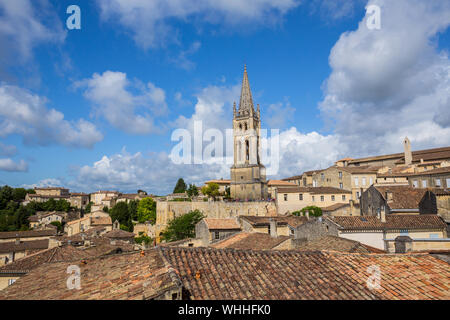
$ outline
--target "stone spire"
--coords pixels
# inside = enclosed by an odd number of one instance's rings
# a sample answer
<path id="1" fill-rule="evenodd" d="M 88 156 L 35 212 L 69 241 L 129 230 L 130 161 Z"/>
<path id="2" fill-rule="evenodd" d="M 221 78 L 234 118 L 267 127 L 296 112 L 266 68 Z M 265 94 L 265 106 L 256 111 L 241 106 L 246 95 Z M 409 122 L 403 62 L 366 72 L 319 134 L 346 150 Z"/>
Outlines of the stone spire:
<path id="1" fill-rule="evenodd" d="M 248 78 L 246 66 L 245 64 L 244 68 L 244 72 L 241 91 L 240 102 L 239 107 L 239 111 L 243 111 L 245 110 L 250 111 L 254 111 L 254 107 L 252 97 L 251 91 Z"/>

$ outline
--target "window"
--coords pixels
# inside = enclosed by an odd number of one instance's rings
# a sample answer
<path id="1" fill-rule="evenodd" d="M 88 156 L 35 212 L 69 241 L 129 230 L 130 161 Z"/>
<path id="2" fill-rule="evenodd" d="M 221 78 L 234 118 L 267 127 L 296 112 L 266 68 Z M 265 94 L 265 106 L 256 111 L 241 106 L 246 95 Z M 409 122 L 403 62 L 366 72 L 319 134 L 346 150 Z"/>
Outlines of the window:
<path id="1" fill-rule="evenodd" d="M 439 179 L 435 179 L 435 183 L 436 187 L 441 187 L 441 180 Z"/>
<path id="2" fill-rule="evenodd" d="M 400 235 L 403 236 L 408 236 L 409 233 L 407 229 L 404 229 L 400 231 Z"/>
<path id="3" fill-rule="evenodd" d="M 299 194 L 299 200 L 302 201 L 303 201 L 303 194 Z"/>
<path id="4" fill-rule="evenodd" d="M 422 187 L 425 188 L 427 187 L 427 180 L 422 180 Z"/>
<path id="5" fill-rule="evenodd" d="M 364 176 L 362 179 L 362 185 L 365 186 L 366 184 L 366 179 Z"/>
<path id="6" fill-rule="evenodd" d="M 317 180 L 313 180 L 313 187 L 317 187 Z"/>
<path id="7" fill-rule="evenodd" d="M 360 191 L 356 192 L 356 197 L 359 198 L 360 198 L 360 192 L 358 192 Z"/>
<path id="8" fill-rule="evenodd" d="M 288 195 L 286 194 L 284 194 L 284 201 L 287 201 Z"/>
<path id="9" fill-rule="evenodd" d="M 450 188 L 450 178 L 447 178 L 446 181 L 446 187 L 449 188 Z"/>
<path id="10" fill-rule="evenodd" d="M 415 180 L 413 182 L 413 187 L 417 188 L 418 186 L 418 182 L 419 181 Z"/>
<path id="11" fill-rule="evenodd" d="M 294 229 L 290 228 L 290 234 L 293 235 L 294 235 Z"/>
<path id="12" fill-rule="evenodd" d="M 324 181 L 325 179 L 324 173 L 321 173 L 321 180 Z"/>
<path id="13" fill-rule="evenodd" d="M 372 185 L 373 183 L 373 179 L 371 176 L 369 179 L 369 185 Z"/>
<path id="14" fill-rule="evenodd" d="M 331 198 L 332 201 L 335 201 L 335 195 L 332 195 Z"/>
<path id="15" fill-rule="evenodd" d="M 271 232 L 271 227 L 269 223 L 268 230 L 268 234 L 272 233 Z"/>
<path id="16" fill-rule="evenodd" d="M 220 232 L 219 231 L 215 231 L 214 235 L 215 233 L 215 238 L 216 240 L 220 239 Z"/>
<path id="17" fill-rule="evenodd" d="M 343 183 L 339 183 L 339 188 L 342 189 L 343 189 Z"/>
<path id="18" fill-rule="evenodd" d="M 338 175 L 339 175 L 339 179 L 342 179 L 342 172 L 339 172 Z"/>
<path id="19" fill-rule="evenodd" d="M 346 200 L 346 196 L 344 195 L 342 195 L 342 201 L 345 201 Z"/>
<path id="20" fill-rule="evenodd" d="M 312 200 L 314 203 L 315 200 L 315 196 L 312 196 Z"/>
<path id="21" fill-rule="evenodd" d="M 307 179 L 305 178 L 303 178 L 303 186 L 306 186 L 307 184 Z"/>
<path id="22" fill-rule="evenodd" d="M 356 186 L 360 185 L 359 184 L 359 181 L 357 176 L 354 180 L 355 187 Z"/>
<path id="23" fill-rule="evenodd" d="M 322 202 L 324 201 L 324 196 L 323 195 L 320 197 Z"/>
<path id="24" fill-rule="evenodd" d="M 439 238 L 439 234 L 430 234 L 429 237 L 431 239 L 438 239 Z"/>
<path id="25" fill-rule="evenodd" d="M 8 285 L 11 285 L 16 282 L 16 279 L 8 279 Z"/>

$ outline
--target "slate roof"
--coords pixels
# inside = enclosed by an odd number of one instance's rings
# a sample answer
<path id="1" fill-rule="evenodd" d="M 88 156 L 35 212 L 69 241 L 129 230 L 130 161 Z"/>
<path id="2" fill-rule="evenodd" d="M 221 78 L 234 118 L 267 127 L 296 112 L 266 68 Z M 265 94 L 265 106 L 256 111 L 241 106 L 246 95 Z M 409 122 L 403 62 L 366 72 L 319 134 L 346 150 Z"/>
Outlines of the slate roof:
<path id="1" fill-rule="evenodd" d="M 441 230 L 446 228 L 446 224 L 439 215 L 386 215 L 386 222 L 384 223 L 378 218 L 374 216 L 342 216 L 330 217 L 329 219 L 334 222 L 343 229 L 348 230 L 399 230 L 403 229 L 430 230 Z"/>
<path id="2" fill-rule="evenodd" d="M 236 249 L 255 250 L 270 250 L 276 247 L 291 238 L 288 236 L 279 236 L 275 238 L 266 233 L 258 233 L 240 232 L 225 239 L 215 243 L 210 246 L 211 247 L 219 249 L 230 248 Z"/>
<path id="3" fill-rule="evenodd" d="M 236 219 L 225 218 L 221 219 L 217 218 L 204 218 L 204 222 L 205 222 L 209 230 L 239 230 L 241 229 L 240 225 L 236 220 Z"/>
<path id="4" fill-rule="evenodd" d="M 28 250 L 32 250 L 47 249 L 48 247 L 49 241 L 48 239 L 44 239 L 42 240 L 41 240 L 20 241 L 20 243 L 16 244 L 15 241 L 10 242 L 6 242 L 0 243 L 0 253 L 4 253 L 17 252 Z"/>
<path id="5" fill-rule="evenodd" d="M 295 299 L 351 300 L 360 299 L 450 299 L 450 269 L 447 263 L 426 254 L 406 255 L 364 254 L 311 251 L 307 252 L 295 250 L 283 251 L 262 251 L 225 249 L 164 247 L 159 249 L 178 273 L 184 287 L 194 300 L 213 299 L 258 299 L 286 300 Z M 373 265 L 379 266 L 381 273 L 380 289 L 369 289 L 367 285 L 368 278 L 373 274 L 367 268 Z"/>
<path id="6" fill-rule="evenodd" d="M 11 239 L 22 238 L 41 237 L 47 237 L 54 236 L 57 234 L 57 230 L 53 229 L 44 229 L 46 230 L 41 230 L 21 231 L 0 232 L 0 239 Z"/>

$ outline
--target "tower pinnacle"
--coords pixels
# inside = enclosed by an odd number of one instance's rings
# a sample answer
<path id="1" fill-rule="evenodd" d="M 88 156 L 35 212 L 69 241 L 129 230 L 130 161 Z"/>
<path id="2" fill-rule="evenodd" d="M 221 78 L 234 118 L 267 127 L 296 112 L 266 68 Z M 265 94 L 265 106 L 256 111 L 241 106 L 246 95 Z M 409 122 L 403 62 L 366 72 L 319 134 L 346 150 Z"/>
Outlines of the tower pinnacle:
<path id="1" fill-rule="evenodd" d="M 239 107 L 239 111 L 243 111 L 245 110 L 250 111 L 250 110 L 254 111 L 254 107 L 252 97 L 251 91 L 249 83 L 246 65 L 244 67 L 244 72 L 241 91 L 240 102 Z"/>

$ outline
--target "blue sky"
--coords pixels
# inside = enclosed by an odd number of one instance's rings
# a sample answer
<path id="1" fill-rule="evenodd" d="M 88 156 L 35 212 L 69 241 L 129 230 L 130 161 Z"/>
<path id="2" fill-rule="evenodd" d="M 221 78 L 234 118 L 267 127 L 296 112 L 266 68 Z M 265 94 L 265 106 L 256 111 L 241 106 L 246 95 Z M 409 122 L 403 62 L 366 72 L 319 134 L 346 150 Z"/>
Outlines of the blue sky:
<path id="1" fill-rule="evenodd" d="M 254 101 L 261 104 L 263 127 L 280 129 L 280 169 L 271 178 L 279 178 L 330 165 L 340 158 L 402 151 L 401 139 L 408 134 L 415 149 L 445 146 L 450 142 L 449 62 L 448 58 L 450 11 L 448 1 L 437 1 L 433 6 L 420 1 L 327 1 L 266 0 L 236 1 L 142 1 L 104 0 L 90 1 L 4 0 L 0 5 L 0 183 L 16 186 L 63 185 L 77 191 L 93 191 L 106 188 L 132 192 L 140 188 L 158 194 L 170 192 L 179 176 L 198 185 L 209 178 L 229 177 L 229 165 L 174 165 L 168 156 L 176 143 L 171 140 L 171 133 L 178 128 L 192 129 L 193 120 L 202 120 L 205 126 L 222 130 L 231 126 L 232 101 L 238 101 L 243 65 L 247 64 Z M 365 6 L 369 3 L 381 6 L 381 30 L 367 30 Z M 75 3 L 81 8 L 81 30 L 68 30 L 66 8 Z"/>

